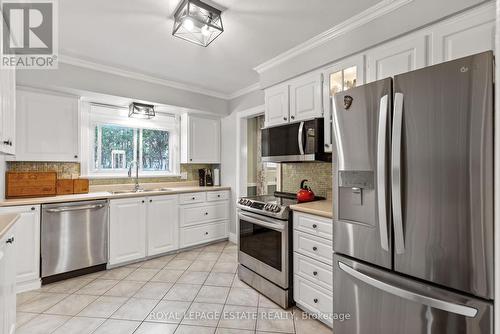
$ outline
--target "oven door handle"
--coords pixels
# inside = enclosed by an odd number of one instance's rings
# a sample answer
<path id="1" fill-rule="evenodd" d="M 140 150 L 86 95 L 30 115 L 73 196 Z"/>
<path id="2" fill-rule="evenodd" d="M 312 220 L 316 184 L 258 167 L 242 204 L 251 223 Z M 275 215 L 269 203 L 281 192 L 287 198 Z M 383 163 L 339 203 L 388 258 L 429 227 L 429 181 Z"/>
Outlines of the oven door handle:
<path id="1" fill-rule="evenodd" d="M 262 218 L 258 218 L 258 219 L 248 215 L 241 213 L 238 214 L 239 218 L 247 221 L 254 224 L 278 231 L 283 231 L 285 227 L 286 226 L 282 223 L 276 223 L 267 221 Z"/>

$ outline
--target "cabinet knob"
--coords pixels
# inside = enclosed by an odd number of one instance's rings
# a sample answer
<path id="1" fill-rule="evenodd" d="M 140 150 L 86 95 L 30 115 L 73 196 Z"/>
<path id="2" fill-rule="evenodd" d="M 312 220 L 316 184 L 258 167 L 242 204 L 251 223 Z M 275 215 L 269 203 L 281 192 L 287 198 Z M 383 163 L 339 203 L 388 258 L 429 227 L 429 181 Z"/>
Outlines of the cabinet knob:
<path id="1" fill-rule="evenodd" d="M 208 215 L 208 212 L 205 212 L 205 215 Z"/>
<path id="2" fill-rule="evenodd" d="M 9 145 L 9 141 L 7 140 L 6 140 L 2 142 L 4 143 L 2 144 Z"/>
<path id="3" fill-rule="evenodd" d="M 318 303 L 319 300 L 316 298 L 312 300 L 315 302 L 313 303 Z"/>
<path id="4" fill-rule="evenodd" d="M 317 247 L 315 246 L 311 249 L 313 249 L 313 251 L 317 251 Z"/>
<path id="5" fill-rule="evenodd" d="M 31 207 L 31 210 L 34 211 L 37 209 L 35 207 Z"/>
<path id="6" fill-rule="evenodd" d="M 150 199 L 149 202 L 152 203 L 152 199 Z"/>
<path id="7" fill-rule="evenodd" d="M 193 158 L 189 159 L 191 161 L 194 159 L 191 159 Z"/>
<path id="8" fill-rule="evenodd" d="M 142 200 L 142 203 L 145 203 L 145 200 Z"/>
<path id="9" fill-rule="evenodd" d="M 283 117 L 283 120 L 286 121 L 288 119 L 285 117 Z"/>
<path id="10" fill-rule="evenodd" d="M 220 196 L 222 195 L 217 195 L 218 198 L 222 197 Z"/>
<path id="11" fill-rule="evenodd" d="M 205 235 L 208 235 L 210 233 L 206 232 L 205 231 Z"/>
<path id="12" fill-rule="evenodd" d="M 317 224 L 313 224 L 312 226 L 315 230 L 317 228 Z"/>
<path id="13" fill-rule="evenodd" d="M 78 155 L 74 155 L 74 158 L 77 159 L 78 157 Z"/>
<path id="14" fill-rule="evenodd" d="M 313 273 L 314 276 L 317 276 L 318 274 L 317 270 L 316 272 L 315 270 Z"/>
<path id="15" fill-rule="evenodd" d="M 195 197 L 192 197 L 192 200 L 195 200 Z"/>
<path id="16" fill-rule="evenodd" d="M 294 120 L 295 118 L 295 116 L 291 116 L 291 119 Z"/>
<path id="17" fill-rule="evenodd" d="M 13 244 L 14 242 L 14 237 L 12 237 L 6 240 L 7 245 L 8 244 Z"/>

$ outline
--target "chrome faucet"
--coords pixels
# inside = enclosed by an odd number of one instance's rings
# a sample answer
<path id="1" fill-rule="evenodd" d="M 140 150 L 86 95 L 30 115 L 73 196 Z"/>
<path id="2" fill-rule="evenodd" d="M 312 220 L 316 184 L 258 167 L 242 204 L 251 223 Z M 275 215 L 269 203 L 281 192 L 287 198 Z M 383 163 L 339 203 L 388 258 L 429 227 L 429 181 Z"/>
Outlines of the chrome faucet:
<path id="1" fill-rule="evenodd" d="M 138 161 L 132 161 L 129 166 L 128 173 L 128 177 L 132 177 L 132 166 L 135 165 L 136 169 L 135 181 L 134 192 L 139 192 L 143 189 L 142 188 L 139 183 L 139 166 Z"/>

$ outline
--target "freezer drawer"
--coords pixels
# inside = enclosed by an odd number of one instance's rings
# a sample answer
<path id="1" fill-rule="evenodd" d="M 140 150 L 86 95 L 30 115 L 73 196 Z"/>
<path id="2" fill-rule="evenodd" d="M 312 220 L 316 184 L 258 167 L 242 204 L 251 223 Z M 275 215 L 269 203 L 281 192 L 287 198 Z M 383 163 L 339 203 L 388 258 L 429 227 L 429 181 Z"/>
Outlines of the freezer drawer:
<path id="1" fill-rule="evenodd" d="M 334 259 L 334 313 L 350 314 L 350 320 L 334 321 L 333 327 L 335 334 L 449 334 L 493 334 L 493 304 L 485 301 L 427 285 L 383 270 L 356 262 L 335 254 Z"/>

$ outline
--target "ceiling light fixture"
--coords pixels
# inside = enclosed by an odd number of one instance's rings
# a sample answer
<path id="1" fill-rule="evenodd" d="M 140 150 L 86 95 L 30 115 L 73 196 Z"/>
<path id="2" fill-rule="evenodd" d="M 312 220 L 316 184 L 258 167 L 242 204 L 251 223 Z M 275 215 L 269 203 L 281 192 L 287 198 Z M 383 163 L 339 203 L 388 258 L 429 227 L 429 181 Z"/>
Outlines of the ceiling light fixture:
<path id="1" fill-rule="evenodd" d="M 201 46 L 206 47 L 224 31 L 223 28 L 221 16 L 221 11 L 199 0 L 184 0 L 174 14 L 174 19 L 173 36 L 183 39 Z"/>
<path id="2" fill-rule="evenodd" d="M 155 117 L 155 115 L 154 106 L 152 105 L 135 102 L 134 102 L 130 104 L 129 109 L 129 118 L 133 118 L 150 119 L 154 117 Z"/>

